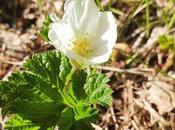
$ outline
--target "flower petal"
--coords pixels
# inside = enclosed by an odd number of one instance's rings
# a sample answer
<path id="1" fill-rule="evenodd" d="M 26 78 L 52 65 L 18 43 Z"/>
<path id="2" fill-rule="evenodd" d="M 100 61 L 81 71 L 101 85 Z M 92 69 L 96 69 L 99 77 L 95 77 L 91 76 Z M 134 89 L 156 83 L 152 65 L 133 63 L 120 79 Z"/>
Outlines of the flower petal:
<path id="1" fill-rule="evenodd" d="M 93 30 L 97 25 L 99 21 L 100 12 L 95 3 L 94 0 L 86 0 L 86 1 L 83 8 L 84 8 L 84 11 L 81 18 L 81 22 L 80 29 L 84 30 L 84 32 L 89 34 L 94 35 L 91 33 L 95 33 Z"/>
<path id="2" fill-rule="evenodd" d="M 80 19 L 82 15 L 83 11 L 83 9 L 81 7 L 81 0 L 67 0 L 64 5 L 64 8 L 65 12 L 62 19 L 64 21 L 71 26 L 75 28 L 74 29 L 78 27 L 80 24 Z"/>
<path id="3" fill-rule="evenodd" d="M 76 54 L 72 51 L 70 46 L 68 46 L 72 43 L 71 42 L 74 37 L 74 33 L 71 27 L 63 22 L 55 22 L 57 23 L 52 23 L 50 28 L 49 33 L 48 35 L 50 40 L 51 40 L 51 44 L 57 49 L 65 54 L 69 59 L 76 60 L 78 62 L 82 62 L 82 57 Z"/>
<path id="4" fill-rule="evenodd" d="M 86 62 L 87 63 L 88 63 L 88 60 L 77 54 L 71 50 L 70 50 L 66 48 L 63 47 L 60 49 L 70 60 L 75 61 L 80 65 L 83 65 L 81 64 L 86 65 Z M 87 64 L 88 65 L 89 65 L 91 64 Z"/>
<path id="5" fill-rule="evenodd" d="M 102 12 L 100 18 L 99 23 L 96 29 L 96 37 L 101 37 L 101 40 L 106 41 L 107 41 L 114 44 L 116 42 L 117 36 L 117 26 L 116 21 L 114 17 L 111 12 Z M 111 47 L 113 47 L 112 45 Z"/>
<path id="6" fill-rule="evenodd" d="M 86 62 L 89 62 L 85 64 L 98 64 L 106 62 L 110 57 L 111 52 L 112 54 L 112 50 L 116 41 L 117 37 L 117 27 L 114 16 L 113 16 L 111 12 L 104 12 L 100 14 L 99 23 L 95 30 L 96 33 L 93 38 L 94 43 L 93 46 L 94 50 L 93 57 Z"/>
<path id="7" fill-rule="evenodd" d="M 108 61 L 110 57 L 110 54 L 112 53 L 105 53 L 105 54 L 95 57 L 94 57 L 91 59 L 87 60 L 87 64 L 86 62 L 87 65 L 92 65 L 104 63 Z"/>
<path id="8" fill-rule="evenodd" d="M 100 56 L 96 57 L 95 57 L 90 60 L 91 64 L 98 64 L 107 62 L 109 60 L 110 56 L 111 53 L 106 53 Z"/>
<path id="9" fill-rule="evenodd" d="M 77 30 L 84 33 L 88 33 L 92 32 L 92 30 L 96 25 L 97 27 L 98 21 L 98 17 L 100 12 L 97 7 L 94 1 L 95 0 L 69 0 L 65 2 L 65 13 L 63 17 L 63 20 L 67 22 Z"/>
<path id="10" fill-rule="evenodd" d="M 98 48 L 99 49 L 95 51 L 93 55 L 94 56 L 89 59 L 84 60 L 84 63 L 87 65 L 93 65 L 107 62 L 110 57 L 111 52 L 108 50 L 109 49 L 105 47 L 107 46 L 100 46 L 102 47 Z"/>
<path id="11" fill-rule="evenodd" d="M 70 43 L 70 42 L 74 37 L 74 33 L 71 27 L 63 22 L 55 22 L 57 23 L 52 23 L 49 31 L 48 36 L 54 46 L 58 49 L 63 46 L 66 47 L 68 47 Z"/>
<path id="12" fill-rule="evenodd" d="M 97 57 L 93 59 L 99 59 L 99 63 L 100 62 L 103 62 L 101 61 L 100 60 L 104 59 L 104 63 L 105 62 L 109 59 L 110 55 L 112 52 L 112 48 L 113 48 L 117 38 L 117 27 L 114 16 L 113 16 L 111 12 L 103 12 L 105 13 L 101 13 L 101 15 L 100 20 L 95 32 L 97 33 L 95 34 L 97 35 L 93 36 L 98 38 L 94 39 L 94 44 L 93 48 L 96 48 L 94 52 L 94 56 Z M 101 59 L 101 55 L 103 57 L 104 55 L 104 58 Z M 93 62 L 95 62 L 94 60 Z M 97 60 L 96 62 L 98 62 Z"/>
<path id="13" fill-rule="evenodd" d="M 59 49 L 61 46 L 61 42 L 54 31 L 52 30 L 50 30 L 48 34 L 49 39 L 51 40 L 51 44 L 56 48 Z"/>
<path id="14" fill-rule="evenodd" d="M 60 20 L 61 19 L 57 17 L 55 13 L 51 13 L 53 14 L 49 14 L 51 15 L 49 16 L 53 23 L 54 22 L 59 22 Z"/>

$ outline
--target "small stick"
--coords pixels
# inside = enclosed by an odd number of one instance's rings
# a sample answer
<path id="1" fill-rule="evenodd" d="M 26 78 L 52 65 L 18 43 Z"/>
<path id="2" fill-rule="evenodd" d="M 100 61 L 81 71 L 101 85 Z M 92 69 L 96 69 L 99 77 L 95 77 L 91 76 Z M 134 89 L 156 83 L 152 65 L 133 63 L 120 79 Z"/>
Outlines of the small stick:
<path id="1" fill-rule="evenodd" d="M 135 69 L 121 69 L 113 67 L 103 66 L 92 66 L 93 68 L 100 69 L 104 70 L 117 72 L 122 73 L 128 73 L 138 75 L 143 75 L 147 76 L 152 75 L 152 74 L 153 72 L 153 70 L 152 69 L 148 69 L 144 70 L 143 68 L 143 70 Z M 152 72 L 151 74 L 148 74 L 147 72 Z M 148 71 L 146 72 L 145 72 L 143 71 Z"/>

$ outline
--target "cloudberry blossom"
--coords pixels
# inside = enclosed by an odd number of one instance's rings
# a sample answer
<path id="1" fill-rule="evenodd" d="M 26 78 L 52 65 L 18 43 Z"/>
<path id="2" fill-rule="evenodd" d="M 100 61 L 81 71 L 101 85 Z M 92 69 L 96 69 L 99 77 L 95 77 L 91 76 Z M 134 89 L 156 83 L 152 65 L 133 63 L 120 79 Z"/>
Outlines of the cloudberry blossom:
<path id="1" fill-rule="evenodd" d="M 64 53 L 70 60 L 75 61 L 79 64 L 87 65 L 91 65 L 98 64 L 106 62 L 109 58 L 111 53 L 112 53 L 112 49 L 116 41 L 117 35 L 117 27 L 115 19 L 111 12 L 107 11 L 103 12 L 100 11 L 93 0 L 67 0 L 65 3 L 64 8 L 65 12 L 62 18 L 62 19 L 57 18 L 55 14 L 50 16 L 53 22 L 50 27 L 49 33 L 48 35 L 50 40 L 54 47 Z"/>

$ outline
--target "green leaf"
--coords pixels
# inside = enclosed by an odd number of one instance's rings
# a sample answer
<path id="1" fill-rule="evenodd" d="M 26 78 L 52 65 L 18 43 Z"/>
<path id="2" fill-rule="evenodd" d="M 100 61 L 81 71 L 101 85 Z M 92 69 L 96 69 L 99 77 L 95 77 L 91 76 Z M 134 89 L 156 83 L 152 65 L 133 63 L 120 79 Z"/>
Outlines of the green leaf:
<path id="1" fill-rule="evenodd" d="M 58 122 L 59 128 L 61 130 L 70 130 L 70 129 L 72 126 L 74 122 L 74 114 L 72 109 L 70 108 L 65 108 L 61 113 L 61 115 L 59 119 L 59 124 Z"/>
<path id="2" fill-rule="evenodd" d="M 13 73 L 11 77 L 9 78 L 9 82 L 10 80 L 12 84 L 13 82 L 15 87 L 16 85 L 16 89 L 14 91 L 17 95 L 17 97 L 22 97 L 21 101 L 23 99 L 33 100 L 30 98 L 34 98 L 35 100 L 47 102 L 55 101 L 56 102 L 63 102 L 63 100 L 57 88 L 52 84 L 43 78 L 33 73 L 23 72 L 19 73 L 18 71 L 17 73 Z M 38 99 L 37 97 L 38 95 Z M 19 84 L 16 84 L 17 83 Z M 18 93 L 20 94 L 17 94 Z M 34 96 L 35 95 L 37 96 Z M 41 100 L 42 99 L 44 100 Z"/>
<path id="3" fill-rule="evenodd" d="M 71 71 L 72 68 L 68 59 L 64 55 L 57 51 L 51 51 L 35 55 L 24 64 L 24 66 L 27 70 L 22 71 L 13 73 L 9 78 L 8 81 L 0 81 L 0 101 L 1 101 L 0 105 L 3 107 L 2 110 L 3 115 L 7 113 L 16 113 L 20 114 L 23 118 L 29 119 L 33 122 L 37 122 L 43 129 L 56 125 L 61 112 L 66 106 L 69 106 L 68 102 L 65 97 L 67 97 L 63 93 L 63 89 L 65 85 L 67 77 Z"/>
<path id="4" fill-rule="evenodd" d="M 65 86 L 64 90 L 64 94 L 65 98 L 70 105 L 73 106 L 78 102 L 78 101 L 74 93 L 73 88 L 70 84 L 67 86 Z M 69 85 L 70 85 L 70 86 L 69 87 Z"/>
<path id="5" fill-rule="evenodd" d="M 38 130 L 41 128 L 35 124 L 34 125 L 31 121 L 27 120 L 24 120 L 21 116 L 17 115 L 12 115 L 5 124 L 5 129 L 8 130 Z"/>
<path id="6" fill-rule="evenodd" d="M 9 98 L 9 94 L 10 96 L 13 91 L 13 89 L 10 83 L 6 81 L 1 81 L 0 84 L 0 107 L 4 107 L 4 106 L 7 102 Z"/>
<path id="7" fill-rule="evenodd" d="M 96 108 L 92 108 L 90 104 L 86 103 L 83 101 L 79 101 L 76 105 L 74 109 L 75 116 L 75 120 L 80 121 L 80 120 L 93 121 L 93 119 L 96 119 L 98 111 Z"/>
<path id="8" fill-rule="evenodd" d="M 87 74 L 87 73 L 82 70 L 79 70 L 75 72 L 72 76 L 72 85 L 73 91 L 76 96 L 76 98 L 78 98 L 80 100 L 85 99 L 87 96 L 83 87 L 86 82 Z"/>
<path id="9" fill-rule="evenodd" d="M 43 26 L 40 32 L 41 37 L 45 40 L 48 41 L 49 41 L 48 33 L 49 31 L 49 27 L 52 22 L 52 21 L 49 16 L 47 17 L 46 18 L 43 23 Z"/>
<path id="10" fill-rule="evenodd" d="M 174 50 L 175 50 L 174 46 L 175 46 L 174 38 L 170 35 L 165 35 L 167 34 L 160 36 L 158 40 L 159 45 L 160 49 L 165 50 L 169 49 Z"/>
<path id="11" fill-rule="evenodd" d="M 90 123 L 79 121 L 77 123 L 76 121 L 70 129 L 71 130 L 94 130 L 94 128 L 92 128 L 91 124 L 90 126 Z"/>
<path id="12" fill-rule="evenodd" d="M 89 74 L 86 80 L 86 84 L 84 85 L 84 89 L 85 89 L 87 96 L 88 94 L 87 101 L 94 103 L 98 103 L 103 105 L 106 106 L 110 105 L 112 100 L 111 93 L 112 95 L 112 90 L 108 87 L 107 82 L 108 82 L 108 78 L 105 75 L 101 74 Z"/>
<path id="13" fill-rule="evenodd" d="M 11 106 L 11 110 L 14 110 L 12 111 L 19 114 L 24 118 L 32 120 L 32 122 L 40 124 L 40 125 L 45 127 L 47 128 L 56 125 L 57 120 L 60 115 L 59 115 L 65 106 L 53 103 L 36 103 L 26 102 L 28 101 L 23 102 L 19 101 L 21 102 L 16 102 Z"/>
<path id="14" fill-rule="evenodd" d="M 73 105 L 74 106 L 78 101 L 79 100 L 85 99 L 87 95 L 86 94 L 84 89 L 83 86 L 84 85 L 86 81 L 87 73 L 82 70 L 76 70 L 76 71 L 72 69 L 71 73 L 67 76 L 66 83 L 64 90 L 65 97 L 69 103 Z"/>
<path id="15" fill-rule="evenodd" d="M 43 78 L 46 79 L 60 89 L 64 87 L 64 84 L 66 80 L 67 75 L 70 73 L 72 68 L 68 59 L 63 54 L 58 52 L 59 51 L 53 51 L 51 52 L 44 53 L 42 54 L 34 55 L 33 58 L 28 60 L 24 65 L 24 67 L 33 72 L 39 75 Z"/>

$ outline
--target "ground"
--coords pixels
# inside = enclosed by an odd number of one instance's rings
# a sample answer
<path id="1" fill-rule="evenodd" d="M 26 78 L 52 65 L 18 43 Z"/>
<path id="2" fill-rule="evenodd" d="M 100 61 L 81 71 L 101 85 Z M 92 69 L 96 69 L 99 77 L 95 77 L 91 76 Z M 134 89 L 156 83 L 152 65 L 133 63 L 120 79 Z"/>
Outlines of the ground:
<path id="1" fill-rule="evenodd" d="M 99 107 L 100 111 L 100 119 L 94 124 L 92 124 L 95 129 L 99 130 L 103 129 L 108 130 L 175 130 L 175 66 L 174 62 L 175 58 L 175 44 L 174 40 L 175 32 L 174 24 L 175 20 L 175 4 L 173 0 L 103 0 L 101 3 L 100 9 L 112 11 L 116 18 L 118 34 L 118 39 L 113 50 L 113 53 L 109 62 L 96 68 L 105 74 L 110 78 L 109 86 L 113 89 L 113 104 L 108 108 Z M 48 43 L 43 40 L 39 34 L 39 31 L 46 16 L 55 11 L 60 17 L 64 14 L 63 7 L 64 2 L 60 0 L 0 0 L 0 79 L 7 80 L 8 76 L 13 72 L 20 69 L 23 62 L 33 54 L 46 51 L 54 48 Z M 165 40 L 162 41 L 160 37 L 163 35 Z M 167 47 L 169 44 L 173 45 Z"/>

